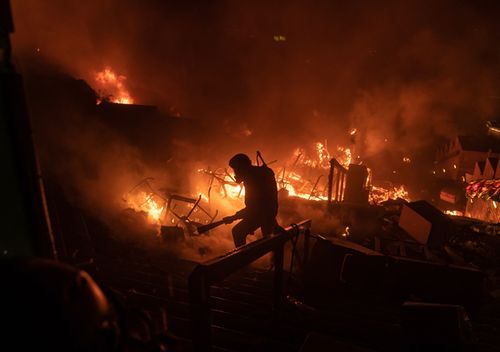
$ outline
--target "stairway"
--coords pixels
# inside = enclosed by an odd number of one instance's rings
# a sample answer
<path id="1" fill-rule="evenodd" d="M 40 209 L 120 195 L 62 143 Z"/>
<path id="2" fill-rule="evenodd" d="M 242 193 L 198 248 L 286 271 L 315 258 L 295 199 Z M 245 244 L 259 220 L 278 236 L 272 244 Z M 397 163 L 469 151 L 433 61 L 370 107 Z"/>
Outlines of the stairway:
<path id="1" fill-rule="evenodd" d="M 288 304 L 278 312 L 273 311 L 272 304 L 273 273 L 250 267 L 211 287 L 212 342 L 214 351 L 308 351 L 303 341 L 328 341 L 328 347 L 336 351 L 401 351 L 401 333 L 398 302 L 378 301 L 367 292 L 357 295 L 338 288 L 326 304 L 318 308 L 319 302 L 309 301 L 316 309 L 298 304 Z M 191 320 L 187 284 L 187 279 L 197 263 L 181 260 L 161 250 L 151 250 L 113 240 L 108 228 L 61 198 L 49 197 L 54 230 L 60 250 L 61 260 L 88 271 L 104 289 L 108 289 L 126 311 L 144 312 L 151 324 L 149 332 L 162 333 L 168 330 L 186 351 L 191 350 Z M 475 333 L 478 338 L 477 351 L 494 351 L 499 344 L 500 321 L 497 316 L 500 311 L 500 300 L 493 300 L 483 307 L 482 318 L 475 326 Z M 149 330 L 136 325 L 135 330 L 147 335 Z M 301 297 L 300 287 L 295 287 L 294 296 Z M 327 268 L 319 269 L 319 275 L 327 275 Z"/>
<path id="2" fill-rule="evenodd" d="M 279 314 L 272 312 L 272 272 L 255 269 L 248 269 L 232 276 L 223 282 L 211 288 L 212 336 L 214 351 L 298 351 L 307 334 L 307 330 L 286 323 Z M 157 325 L 161 325 L 162 311 L 166 312 L 167 328 L 173 334 L 189 348 L 191 340 L 190 315 L 187 285 L 187 277 L 196 264 L 186 261 L 147 257 L 142 257 L 136 252 L 134 256 L 107 258 L 97 263 L 97 270 L 92 274 L 113 290 L 127 308 L 139 309 L 148 313 Z"/>

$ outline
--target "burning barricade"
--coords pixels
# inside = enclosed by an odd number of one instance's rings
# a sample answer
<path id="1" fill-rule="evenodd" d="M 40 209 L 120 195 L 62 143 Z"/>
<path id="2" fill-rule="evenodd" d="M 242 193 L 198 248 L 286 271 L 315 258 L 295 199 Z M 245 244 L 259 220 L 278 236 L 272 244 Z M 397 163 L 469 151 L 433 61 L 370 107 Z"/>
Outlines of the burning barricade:
<path id="1" fill-rule="evenodd" d="M 241 183 L 237 183 L 231 172 L 226 168 L 208 168 L 198 168 L 191 178 L 191 194 L 177 194 L 171 191 L 167 191 L 167 187 L 157 187 L 153 179 L 149 178 L 143 180 L 129 190 L 124 197 L 125 207 L 137 213 L 154 230 L 155 234 L 165 240 L 181 240 L 189 237 L 198 236 L 197 227 L 213 223 L 216 219 L 233 214 L 244 207 L 245 188 Z M 351 164 L 352 156 L 349 148 L 337 147 L 333 153 L 328 150 L 326 142 L 314 144 L 313 152 L 297 148 L 288 160 L 279 167 L 275 161 L 268 164 L 275 172 L 277 187 L 281 194 L 287 194 L 283 203 L 285 209 L 287 204 L 302 204 L 311 209 L 315 208 L 325 215 L 326 204 L 360 200 L 365 206 L 379 204 L 389 199 L 408 199 L 408 193 L 403 186 L 383 185 L 385 187 L 372 185 L 372 171 L 361 164 Z M 289 222 L 300 215 L 298 208 L 293 214 L 280 219 L 285 222 Z M 360 198 L 352 195 L 357 192 L 354 188 L 359 188 L 364 195 Z"/>
<path id="2" fill-rule="evenodd" d="M 146 219 L 149 225 L 157 229 L 156 234 L 167 240 L 172 239 L 178 240 L 183 238 L 185 233 L 191 235 L 195 235 L 197 226 L 204 223 L 209 223 L 213 221 L 217 215 L 217 210 L 213 215 L 206 209 L 206 199 L 201 194 L 196 198 L 188 197 L 170 193 L 162 194 L 152 186 L 153 178 L 148 178 L 143 180 L 135 186 L 123 197 L 127 208 L 139 214 Z"/>

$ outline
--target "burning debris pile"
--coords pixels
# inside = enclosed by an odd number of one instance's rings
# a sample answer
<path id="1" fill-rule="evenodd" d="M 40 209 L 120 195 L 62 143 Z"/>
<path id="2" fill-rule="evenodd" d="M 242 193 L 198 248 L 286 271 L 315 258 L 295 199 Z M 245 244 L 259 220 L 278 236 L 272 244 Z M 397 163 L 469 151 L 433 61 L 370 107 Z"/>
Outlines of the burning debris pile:
<path id="1" fill-rule="evenodd" d="M 150 178 L 143 180 L 129 191 L 124 198 L 124 206 L 144 215 L 152 226 L 156 226 L 158 235 L 170 228 L 182 227 L 185 236 L 196 236 L 196 226 L 211 223 L 218 217 L 231 215 L 244 207 L 245 190 L 242 184 L 238 184 L 228 168 L 198 168 L 191 176 L 191 194 L 174 194 L 170 191 L 165 191 L 166 185 L 154 187 L 154 180 Z M 334 152 L 330 152 L 326 143 L 317 142 L 311 152 L 303 148 L 296 148 L 290 158 L 280 167 L 274 166 L 278 163 L 274 160 L 268 164 L 275 171 L 277 186 L 281 193 L 286 193 L 292 199 L 303 199 L 318 204 L 329 201 L 341 202 L 343 198 L 329 197 L 328 192 L 332 192 L 329 177 L 334 180 L 341 176 L 338 172 L 332 169 L 332 160 L 336 161 L 335 165 L 346 173 L 352 163 L 352 156 L 351 149 L 337 146 Z M 370 194 L 370 203 L 374 205 L 379 204 L 389 199 L 395 199 L 399 198 L 408 200 L 408 194 L 403 186 L 381 187 L 372 185 L 372 176 L 370 171 L 363 185 Z M 346 187 L 346 182 L 339 183 L 340 195 Z"/>
<path id="2" fill-rule="evenodd" d="M 278 170 L 277 175 L 278 188 L 282 189 L 286 189 L 291 197 L 298 197 L 310 200 L 323 201 L 328 200 L 328 177 L 331 166 L 330 160 L 334 159 L 347 171 L 352 164 L 363 164 L 358 155 L 356 158 L 357 162 L 354 162 L 351 149 L 343 146 L 337 146 L 334 153 L 329 152 L 326 140 L 324 143 L 318 142 L 315 145 L 315 153 L 310 157 L 305 150 L 300 148 L 296 149 L 290 162 Z M 369 193 L 369 200 L 371 204 L 379 204 L 390 199 L 396 199 L 400 198 L 409 201 L 409 196 L 403 184 L 398 186 L 390 184 L 384 186 L 380 185 L 374 185 L 371 168 L 367 168 L 368 172 L 368 176 L 365 182 L 365 187 Z M 336 172 L 332 177 L 337 177 Z M 341 186 L 345 189 L 345 183 Z"/>
<path id="3" fill-rule="evenodd" d="M 124 197 L 123 199 L 128 207 L 138 212 L 143 213 L 147 216 L 147 220 L 152 223 L 158 223 L 163 216 L 166 209 L 167 200 L 158 194 L 151 185 L 151 177 L 142 181 L 131 189 Z"/>
<path id="4" fill-rule="evenodd" d="M 288 163 L 277 170 L 277 176 L 278 188 L 286 190 L 289 196 L 302 198 L 310 200 L 323 201 L 328 200 L 328 176 L 331 165 L 330 160 L 335 157 L 343 167 L 347 168 L 351 162 L 351 151 L 349 148 L 337 147 L 336 151 L 333 155 L 328 150 L 326 141 L 323 143 L 319 142 L 315 143 L 314 153 L 308 153 L 304 148 L 297 148 L 294 152 Z"/>
<path id="5" fill-rule="evenodd" d="M 152 226 L 162 227 L 157 234 L 160 234 L 164 227 L 172 226 L 177 227 L 183 226 L 190 235 L 194 235 L 197 225 L 212 222 L 218 214 L 217 210 L 213 215 L 206 209 L 207 205 L 202 196 L 194 197 L 188 197 L 160 191 L 153 187 L 154 179 L 148 178 L 143 180 L 128 192 L 123 199 L 127 208 L 143 215 Z"/>
<path id="6" fill-rule="evenodd" d="M 242 208 L 245 192 L 244 187 L 237 183 L 227 168 L 215 168 L 198 168 L 190 186 L 191 192 L 181 192 L 183 196 L 171 194 L 163 190 L 171 187 L 163 185 L 157 189 L 152 188 L 152 178 L 143 180 L 124 196 L 124 207 L 145 215 L 148 222 L 156 226 L 178 226 L 182 223 L 189 234 L 193 234 L 193 228 L 190 224 L 205 224 L 213 221 L 216 215 L 228 215 Z M 296 148 L 289 158 L 278 167 L 275 161 L 268 163 L 275 173 L 278 190 L 292 198 L 300 198 L 308 201 L 321 202 L 341 202 L 346 188 L 345 176 L 351 165 L 363 165 L 360 155 L 354 155 L 354 140 L 357 130 L 353 127 L 349 132 L 352 143 L 351 147 L 337 145 L 332 151 L 328 146 L 327 141 L 314 143 L 310 148 Z M 94 86 L 99 96 L 97 103 L 108 102 L 120 104 L 133 104 L 134 102 L 125 84 L 126 77 L 118 74 L 108 66 L 94 75 Z M 390 199 L 398 199 L 409 200 L 408 193 L 403 185 L 394 185 L 390 183 L 377 183 L 373 181 L 372 170 L 366 167 L 368 174 L 363 186 L 368 196 L 369 203 L 373 205 L 380 204 Z M 181 199 L 189 206 L 181 211 L 179 203 L 172 208 L 172 197 L 178 197 L 177 202 Z M 405 162 L 409 162 L 409 158 L 405 158 Z M 336 168 L 332 165 L 335 160 Z M 199 217 L 200 213 L 206 216 Z"/>
<path id="7" fill-rule="evenodd" d="M 134 104 L 134 101 L 125 85 L 126 78 L 125 76 L 116 74 L 110 67 L 106 67 L 103 71 L 96 72 L 94 76 L 95 86 L 99 97 L 97 100 L 97 105 L 104 101 L 121 104 Z"/>
<path id="8" fill-rule="evenodd" d="M 410 200 L 408 191 L 406 190 L 404 185 L 394 186 L 396 185 L 388 185 L 387 188 L 376 186 L 372 184 L 370 193 L 369 195 L 370 199 L 370 203 L 375 204 L 379 204 L 389 200 L 403 199 L 407 201 Z"/>

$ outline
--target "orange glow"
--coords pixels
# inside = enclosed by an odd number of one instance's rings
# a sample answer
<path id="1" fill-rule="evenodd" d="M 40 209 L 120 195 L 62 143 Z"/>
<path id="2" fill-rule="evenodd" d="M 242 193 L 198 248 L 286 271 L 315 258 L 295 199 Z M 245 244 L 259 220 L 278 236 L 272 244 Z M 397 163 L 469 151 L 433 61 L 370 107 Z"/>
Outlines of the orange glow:
<path id="1" fill-rule="evenodd" d="M 347 169 L 352 162 L 352 155 L 350 149 L 342 146 L 337 146 L 333 154 L 329 152 L 326 143 L 316 142 L 315 147 L 316 155 L 308 156 L 305 150 L 300 148 L 296 149 L 288 163 L 289 166 L 283 168 L 276 173 L 278 188 L 285 188 L 288 192 L 289 196 L 318 201 L 325 201 L 328 199 L 327 188 L 328 176 L 330 165 L 330 161 L 333 157 L 343 166 Z M 381 187 L 372 186 L 372 172 L 368 167 L 368 176 L 365 187 L 370 190 L 369 197 L 370 203 L 377 204 L 392 199 L 401 198 L 408 201 L 410 200 L 408 192 L 403 185 L 399 186 Z"/>
<path id="2" fill-rule="evenodd" d="M 142 191 L 140 191 L 134 194 L 128 194 L 125 200 L 129 208 L 139 212 L 146 212 L 148 219 L 151 223 L 161 223 L 161 217 L 165 208 L 164 201 L 153 193 Z"/>
<path id="3" fill-rule="evenodd" d="M 405 200 L 410 201 L 409 195 L 407 190 L 405 188 L 403 184 L 399 186 L 392 186 L 387 188 L 381 187 L 373 186 L 369 195 L 369 199 L 370 203 L 377 204 L 386 201 L 390 199 L 394 200 L 400 198 Z"/>
<path id="4" fill-rule="evenodd" d="M 124 104 L 133 104 L 134 102 L 124 83 L 126 77 L 122 75 L 117 75 L 110 67 L 106 67 L 103 71 L 97 72 L 94 77 L 100 98 L 97 100 L 97 104 L 99 104 L 103 101 L 107 100 L 113 103 Z"/>
<path id="5" fill-rule="evenodd" d="M 349 148 L 337 146 L 334 153 L 330 153 L 325 143 L 316 142 L 308 155 L 304 149 L 296 149 L 290 158 L 283 167 L 274 169 L 277 183 L 277 188 L 287 190 L 288 196 L 306 199 L 312 201 L 326 202 L 328 198 L 328 179 L 330 171 L 330 160 L 334 158 L 348 169 L 351 159 L 351 153 Z M 241 184 L 235 182 L 234 177 L 227 168 L 205 169 L 199 168 L 192 176 L 192 193 L 186 196 L 196 198 L 201 197 L 200 204 L 210 215 L 219 217 L 233 214 L 244 207 L 245 187 Z M 169 221 L 166 215 L 166 199 L 158 194 L 148 182 L 144 181 L 127 194 L 125 201 L 129 207 L 137 211 L 146 213 L 149 222 L 159 224 Z M 378 204 L 387 200 L 401 198 L 409 201 L 408 193 L 403 185 L 397 186 L 381 187 L 372 185 L 372 172 L 368 168 L 368 175 L 365 186 L 369 193 L 369 200 L 371 204 Z M 201 222 L 206 221 L 200 218 L 193 220 Z M 349 235 L 348 229 L 345 230 L 345 236 Z M 339 177 L 336 170 L 334 177 Z M 194 210 L 193 216 L 198 216 Z M 174 224 L 177 220 L 172 218 Z"/>
<path id="6" fill-rule="evenodd" d="M 337 159 L 341 165 L 348 169 L 350 164 L 352 163 L 352 156 L 350 148 L 347 148 L 339 146 L 338 145 L 337 150 L 338 154 Z"/>
<path id="7" fill-rule="evenodd" d="M 455 210 L 447 210 L 446 209 L 445 214 L 453 216 L 463 216 L 463 212 Z"/>
<path id="8" fill-rule="evenodd" d="M 213 171 L 209 169 L 198 169 L 197 174 L 194 180 L 194 186 L 198 195 L 202 195 L 202 200 L 208 204 L 213 211 L 219 211 L 219 214 L 226 215 L 230 215 L 244 207 L 244 201 L 245 189 L 243 185 L 235 182 L 233 176 L 224 169 L 220 168 Z"/>
<path id="9" fill-rule="evenodd" d="M 329 166 L 329 162 L 331 158 L 330 154 L 326 146 L 326 142 L 325 144 L 318 142 L 316 144 L 318 160 L 319 160 L 319 164 L 323 167 L 327 167 Z"/>

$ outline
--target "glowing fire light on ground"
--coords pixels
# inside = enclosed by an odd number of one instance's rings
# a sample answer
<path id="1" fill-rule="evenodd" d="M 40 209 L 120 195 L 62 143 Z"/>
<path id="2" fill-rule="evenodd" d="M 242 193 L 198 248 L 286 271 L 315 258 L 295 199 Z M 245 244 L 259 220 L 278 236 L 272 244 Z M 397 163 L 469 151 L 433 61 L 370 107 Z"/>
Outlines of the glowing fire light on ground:
<path id="1" fill-rule="evenodd" d="M 408 191 L 405 188 L 403 184 L 399 186 L 393 186 L 386 188 L 382 187 L 372 186 L 369 196 L 370 203 L 374 204 L 378 204 L 386 201 L 391 199 L 395 200 L 399 198 L 408 201 L 410 200 Z"/>
<path id="2" fill-rule="evenodd" d="M 127 197 L 126 200 L 127 205 L 132 209 L 138 212 L 142 212 L 146 213 L 149 221 L 153 223 L 158 223 L 161 221 L 161 217 L 165 208 L 165 205 L 163 201 L 153 193 L 150 193 L 141 191 Z"/>
<path id="3" fill-rule="evenodd" d="M 306 151 L 302 148 L 298 148 L 294 151 L 293 158 L 293 164 L 298 167 L 305 166 L 313 168 L 322 169 L 329 169 L 330 165 L 330 160 L 333 158 L 337 159 L 338 162 L 346 168 L 351 164 L 352 160 L 352 156 L 350 148 L 346 148 L 341 146 L 336 146 L 336 152 L 333 154 L 329 152 L 326 142 L 316 142 L 315 145 L 315 155 L 308 156 Z"/>
<path id="4" fill-rule="evenodd" d="M 446 209 L 445 214 L 452 216 L 463 216 L 463 212 L 455 210 L 447 210 Z"/>
<path id="5" fill-rule="evenodd" d="M 140 182 L 124 195 L 123 199 L 127 207 L 137 212 L 146 214 L 148 221 L 154 224 L 160 224 L 166 208 L 166 199 L 158 194 L 152 186 L 153 178 L 146 178 Z"/>
<path id="6" fill-rule="evenodd" d="M 125 76 L 116 74 L 111 68 L 107 67 L 103 71 L 97 72 L 94 77 L 96 84 L 100 97 L 97 101 L 97 104 L 99 104 L 103 101 L 109 101 L 113 103 L 124 104 L 133 104 L 134 102 L 124 83 L 126 79 Z"/>
<path id="7" fill-rule="evenodd" d="M 289 196 L 301 198 L 313 201 L 328 201 L 328 177 L 330 170 L 330 161 L 333 157 L 342 165 L 348 168 L 351 161 L 351 153 L 349 149 L 337 145 L 334 153 L 330 153 L 325 143 L 318 142 L 313 145 L 309 154 L 303 149 L 296 149 L 291 158 L 282 168 L 275 169 L 277 188 L 286 190 Z M 212 216 L 222 216 L 231 214 L 244 207 L 245 190 L 242 184 L 235 182 L 233 175 L 225 168 L 216 169 L 198 169 L 196 177 L 192 196 L 199 200 Z M 127 195 L 125 199 L 128 207 L 136 211 L 147 214 L 148 221 L 154 224 L 161 224 L 168 221 L 166 213 L 173 212 L 172 208 L 167 211 L 167 195 L 161 196 L 149 183 L 150 179 L 146 179 L 134 187 Z M 391 185 L 384 187 L 372 185 L 372 174 L 369 168 L 365 186 L 369 193 L 369 200 L 371 204 L 379 204 L 390 199 L 396 199 L 401 198 L 409 201 L 408 193 L 404 186 Z M 173 223 L 178 222 L 178 218 L 172 219 Z M 348 228 L 345 233 L 348 235 Z"/>
<path id="8" fill-rule="evenodd" d="M 233 176 L 229 173 L 227 169 L 219 168 L 214 170 L 210 169 L 198 169 L 197 171 L 198 175 L 203 175 L 203 179 L 198 177 L 195 186 L 197 192 L 212 211 L 217 211 L 223 215 L 230 215 L 244 207 L 244 200 L 245 190 L 243 184 L 236 183 Z"/>

